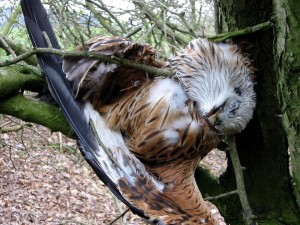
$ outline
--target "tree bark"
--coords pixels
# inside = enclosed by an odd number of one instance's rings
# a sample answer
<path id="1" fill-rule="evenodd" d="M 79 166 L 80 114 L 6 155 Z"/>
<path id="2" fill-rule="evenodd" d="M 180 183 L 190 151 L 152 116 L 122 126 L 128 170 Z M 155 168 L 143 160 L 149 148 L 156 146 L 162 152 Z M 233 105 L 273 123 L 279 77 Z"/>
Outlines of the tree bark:
<path id="1" fill-rule="evenodd" d="M 299 208 L 300 204 L 300 43 L 299 39 L 300 35 L 300 2 L 297 0 L 273 0 L 274 13 L 276 25 L 275 34 L 276 36 L 274 44 L 275 54 L 275 69 L 278 81 L 277 86 L 277 95 L 281 109 L 281 116 L 283 124 L 288 140 L 288 145 L 291 157 L 292 170 L 294 191 Z"/>
<path id="2" fill-rule="evenodd" d="M 277 16 L 275 38 L 272 30 L 262 31 L 249 35 L 236 38 L 232 41 L 239 43 L 245 41 L 254 45 L 250 50 L 254 63 L 258 70 L 256 77 L 257 82 L 256 89 L 258 102 L 256 112 L 253 119 L 245 130 L 236 136 L 237 147 L 242 166 L 246 168 L 244 172 L 246 189 L 250 203 L 259 225 L 282 224 L 296 225 L 300 223 L 300 216 L 293 192 L 289 169 L 289 162 L 288 147 L 290 148 L 292 159 L 296 164 L 293 168 L 296 184 L 296 192 L 299 196 L 300 173 L 299 122 L 299 97 L 300 93 L 299 82 L 300 48 L 298 39 L 299 35 L 299 14 L 300 7 L 297 0 L 274 0 L 274 10 L 271 0 L 255 0 L 251 1 L 233 0 L 220 1 L 221 10 L 226 23 L 229 31 L 240 29 L 270 20 L 273 13 Z M 243 224 L 242 213 L 237 199 L 231 197 L 214 201 L 228 223 L 235 225 Z M 233 185 L 231 167 L 223 176 L 221 182 L 225 187 Z M 299 10 L 294 13 L 291 9 Z"/>

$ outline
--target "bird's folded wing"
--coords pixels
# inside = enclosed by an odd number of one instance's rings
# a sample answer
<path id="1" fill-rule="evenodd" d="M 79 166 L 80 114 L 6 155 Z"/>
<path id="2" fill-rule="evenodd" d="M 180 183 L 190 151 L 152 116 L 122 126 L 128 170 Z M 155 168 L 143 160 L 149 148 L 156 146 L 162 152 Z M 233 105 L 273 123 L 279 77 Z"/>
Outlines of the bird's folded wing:
<path id="1" fill-rule="evenodd" d="M 128 149 L 124 142 L 122 135 L 117 131 L 111 131 L 100 116 L 98 112 L 94 110 L 92 106 L 89 102 L 83 103 L 74 100 L 74 95 L 72 89 L 63 72 L 61 66 L 61 58 L 57 56 L 46 54 L 38 54 L 39 64 L 44 72 L 51 92 L 72 128 L 73 128 L 78 138 L 78 144 L 85 158 L 99 177 L 119 199 L 123 201 L 132 211 L 142 217 L 149 219 L 149 216 L 145 212 L 147 207 L 138 208 L 131 203 L 131 198 L 138 198 L 143 199 L 148 196 L 131 193 L 137 188 L 141 181 L 146 184 L 158 193 L 162 193 L 164 186 L 147 172 L 144 166 Z M 45 37 L 47 35 L 53 48 L 59 48 L 59 46 L 47 17 L 46 12 L 40 1 L 36 0 L 22 0 L 21 3 L 26 24 L 30 38 L 34 47 L 49 47 L 49 44 Z M 160 219 L 150 218 L 153 222 L 159 222 Z"/>
<path id="2" fill-rule="evenodd" d="M 149 74 L 143 71 L 131 67 L 127 67 L 115 64 L 107 63 L 97 60 L 82 58 L 69 58 L 64 58 L 63 65 L 63 69 L 68 79 L 72 84 L 74 93 L 78 99 L 90 100 L 93 104 L 95 108 L 101 108 L 102 105 L 107 104 L 118 99 L 123 94 L 125 90 L 138 86 L 147 80 L 153 78 L 153 74 Z M 117 57 L 120 59 L 126 59 L 136 63 L 153 66 L 159 68 L 164 66 L 164 64 L 157 61 L 156 58 L 156 50 L 148 44 L 142 44 L 119 37 L 94 37 L 88 41 L 82 46 L 77 47 L 77 50 L 82 51 L 86 51 L 111 57 Z"/>

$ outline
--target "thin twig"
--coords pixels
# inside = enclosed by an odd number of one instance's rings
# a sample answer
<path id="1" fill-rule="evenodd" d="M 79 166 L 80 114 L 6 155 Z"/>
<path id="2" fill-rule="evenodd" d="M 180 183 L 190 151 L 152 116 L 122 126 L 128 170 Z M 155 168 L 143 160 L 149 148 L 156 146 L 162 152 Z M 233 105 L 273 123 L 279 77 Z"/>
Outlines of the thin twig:
<path id="1" fill-rule="evenodd" d="M 3 46 L 4 50 L 8 51 L 13 57 L 17 57 L 16 56 L 15 52 L 14 52 L 6 41 L 1 35 L 0 37 L 0 45 Z"/>
<path id="2" fill-rule="evenodd" d="M 12 27 L 16 22 L 16 18 L 21 14 L 21 6 L 20 3 L 17 7 L 12 13 L 9 19 L 8 20 L 8 21 L 3 30 L 2 35 L 7 36 L 9 33 Z"/>
<path id="3" fill-rule="evenodd" d="M 49 48 L 53 48 L 51 41 L 48 35 L 45 31 L 42 31 L 42 34 L 45 39 L 46 42 Z"/>
<path id="4" fill-rule="evenodd" d="M 129 208 L 128 208 L 117 217 L 108 224 L 111 225 L 113 224 L 122 217 L 129 211 Z"/>
<path id="5" fill-rule="evenodd" d="M 101 6 L 95 2 L 91 0 L 86 0 L 86 1 L 95 5 L 101 9 L 107 12 L 110 17 L 116 22 L 124 34 L 125 32 L 126 34 L 126 30 L 120 21 L 106 6 L 102 1 L 98 1 L 101 3 Z"/>
<path id="6" fill-rule="evenodd" d="M 25 48 L 25 46 L 13 39 L 8 37 L 9 36 L 4 36 L 0 34 L 0 40 L 1 38 L 0 44 L 0 48 L 4 49 L 6 52 L 10 54 L 14 57 L 16 56 L 14 55 L 19 55 L 24 53 L 27 52 L 27 48 Z M 31 65 L 36 65 L 37 63 L 36 59 L 35 57 L 31 57 L 23 61 Z M 7 47 L 8 45 L 8 49 Z"/>
<path id="7" fill-rule="evenodd" d="M 120 206 L 119 201 L 115 195 L 112 194 L 114 193 L 110 192 L 111 195 L 117 207 L 117 211 L 118 210 L 120 214 L 123 214 L 121 210 L 121 204 Z M 120 221 L 122 224 L 127 225 L 127 222 L 124 220 L 120 220 Z M 119 219 L 121 218 L 120 216 Z"/>
<path id="8" fill-rule="evenodd" d="M 130 32 L 125 35 L 125 38 L 128 38 L 132 36 L 141 30 L 142 30 L 142 27 L 138 27 L 136 28 Z"/>
<path id="9" fill-rule="evenodd" d="M 229 151 L 230 159 L 231 159 L 235 174 L 236 179 L 237 191 L 243 210 L 243 215 L 245 220 L 245 224 L 250 225 L 254 225 L 256 224 L 254 220 L 256 217 L 253 213 L 248 200 L 247 195 L 245 188 L 244 178 L 243 173 L 243 168 L 241 165 L 238 155 L 236 147 L 235 139 L 234 135 L 233 135 L 228 138 L 229 142 L 230 149 Z"/>
<path id="10" fill-rule="evenodd" d="M 63 149 L 63 145 L 62 134 L 61 132 L 58 132 L 59 140 L 59 150 L 61 153 Z"/>
<path id="11" fill-rule="evenodd" d="M 20 125 L 8 127 L 0 127 L 0 133 L 3 133 L 16 132 L 22 129 L 27 126 L 32 126 L 32 124 L 30 123 L 25 123 Z"/>
<path id="12" fill-rule="evenodd" d="M 185 13 L 184 11 L 180 13 L 179 12 L 179 17 L 180 17 L 184 24 L 188 29 L 190 33 L 191 33 L 194 38 L 198 37 L 197 36 L 197 35 L 194 31 L 194 30 L 190 25 L 185 18 Z"/>
<path id="13" fill-rule="evenodd" d="M 228 192 L 215 196 L 213 196 L 204 198 L 205 201 L 215 200 L 217 199 L 226 197 L 234 194 L 238 194 L 237 190 L 232 191 Z"/>

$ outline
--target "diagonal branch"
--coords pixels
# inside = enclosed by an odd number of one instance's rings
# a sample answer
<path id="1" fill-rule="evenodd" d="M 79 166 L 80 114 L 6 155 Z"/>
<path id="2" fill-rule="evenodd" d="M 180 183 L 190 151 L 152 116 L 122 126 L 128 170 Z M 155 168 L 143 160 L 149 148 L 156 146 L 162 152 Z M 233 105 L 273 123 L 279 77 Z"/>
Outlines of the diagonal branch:
<path id="1" fill-rule="evenodd" d="M 11 39 L 6 36 L 0 35 L 0 39 L 4 40 L 2 41 L 0 41 L 0 48 L 4 49 L 7 53 L 7 54 L 11 54 L 10 50 L 6 48 L 8 47 L 7 46 L 17 55 L 25 53 L 28 51 L 21 43 L 16 42 L 16 41 Z M 36 65 L 37 63 L 36 59 L 34 57 L 31 57 L 24 59 L 25 62 L 31 65 Z"/>
<path id="2" fill-rule="evenodd" d="M 246 35 L 257 32 L 258 31 L 265 30 L 270 28 L 274 25 L 273 24 L 271 21 L 269 21 L 249 27 L 243 29 L 230 32 L 222 33 L 215 36 L 207 37 L 208 40 L 215 42 L 221 42 L 228 39 L 244 35 Z"/>
<path id="3" fill-rule="evenodd" d="M 114 14 L 108 9 L 104 3 L 100 0 L 99 1 L 101 4 L 101 6 L 97 3 L 91 0 L 87 0 L 85 1 L 93 4 L 102 9 L 106 11 L 111 18 L 116 22 L 124 34 L 127 33 L 127 32 L 123 25 L 122 24 Z"/>
<path id="4" fill-rule="evenodd" d="M 52 54 L 59 55 L 63 57 L 79 57 L 84 58 L 101 60 L 101 61 L 109 63 L 123 65 L 123 66 L 132 67 L 153 74 L 157 76 L 170 76 L 171 72 L 169 71 L 160 69 L 150 66 L 134 62 L 130 60 L 119 58 L 112 56 L 101 55 L 99 54 L 89 52 L 79 51 L 70 51 L 62 50 L 51 48 L 33 48 L 33 49 L 21 55 L 20 55 L 13 59 L 0 62 L 0 67 L 4 67 L 10 65 L 15 64 L 33 55 L 38 54 Z"/>
<path id="5" fill-rule="evenodd" d="M 66 120 L 63 114 L 59 108 L 44 102 L 36 101 L 25 98 L 23 95 L 19 94 L 9 98 L 1 99 L 0 104 L 0 113 L 13 116 L 21 119 L 27 122 L 31 122 L 39 124 L 49 128 L 52 132 L 59 131 L 69 137 L 74 138 L 75 136 L 74 132 Z"/>
<path id="6" fill-rule="evenodd" d="M 229 151 L 230 159 L 231 159 L 235 174 L 236 180 L 236 184 L 237 188 L 236 191 L 239 197 L 243 210 L 243 216 L 245 220 L 245 224 L 248 225 L 254 225 L 256 224 L 254 220 L 256 218 L 254 214 L 253 213 L 248 200 L 247 195 L 245 188 L 244 178 L 243 173 L 243 169 L 240 162 L 235 142 L 235 138 L 233 134 L 232 136 L 228 137 L 230 147 L 231 147 Z"/>
<path id="7" fill-rule="evenodd" d="M 8 35 L 12 27 L 16 22 L 17 17 L 21 14 L 21 5 L 19 4 L 15 10 L 13 12 L 8 20 L 8 21 L 4 28 L 2 33 L 4 36 Z"/>
<path id="8" fill-rule="evenodd" d="M 169 27 L 170 24 L 166 23 L 166 24 L 154 14 L 152 10 L 147 6 L 145 2 L 141 1 L 133 0 L 133 3 L 145 13 L 149 19 L 155 23 L 156 27 L 170 37 L 175 39 L 178 43 L 186 45 L 187 43 L 187 41 L 180 35 L 179 35 L 171 30 Z M 166 25 L 168 26 L 166 28 L 165 24 Z M 173 29 L 175 28 L 173 27 L 172 27 Z"/>
<path id="9" fill-rule="evenodd" d="M 86 5 L 85 3 L 86 8 L 92 12 L 95 17 L 104 28 L 110 33 L 115 36 L 118 36 L 118 33 L 113 29 L 112 28 L 110 25 L 111 24 L 108 24 L 106 19 L 97 11 L 92 3 L 89 2 L 91 1 L 86 0 Z"/>

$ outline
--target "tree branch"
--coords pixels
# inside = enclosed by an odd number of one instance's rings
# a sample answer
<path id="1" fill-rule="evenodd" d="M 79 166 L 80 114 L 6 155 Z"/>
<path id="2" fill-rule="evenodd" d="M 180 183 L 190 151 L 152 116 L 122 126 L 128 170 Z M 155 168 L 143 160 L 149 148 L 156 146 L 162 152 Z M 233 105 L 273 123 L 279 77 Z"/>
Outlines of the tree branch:
<path id="1" fill-rule="evenodd" d="M 16 19 L 19 15 L 21 12 L 21 5 L 19 4 L 15 10 L 13 12 L 8 20 L 7 24 L 6 25 L 3 30 L 2 34 L 5 36 L 9 34 L 9 32 L 14 24 L 15 22 L 16 24 Z"/>
<path id="2" fill-rule="evenodd" d="M 22 54 L 27 52 L 27 49 L 22 44 L 18 43 L 16 43 L 16 41 L 10 39 L 6 36 L 0 35 L 0 38 L 6 42 L 4 44 L 1 40 L 0 43 L 0 48 L 4 49 L 7 53 L 7 54 L 11 54 L 10 53 L 6 47 L 5 44 L 7 44 L 13 51 L 16 55 Z M 36 58 L 32 57 L 30 57 L 23 60 L 30 65 L 36 65 L 37 63 L 37 62 Z"/>
<path id="3" fill-rule="evenodd" d="M 120 215 L 110 222 L 109 221 L 109 225 L 112 225 L 118 220 L 126 214 L 129 210 L 129 208 L 127 208 L 127 209 L 120 214 Z"/>
<path id="4" fill-rule="evenodd" d="M 86 0 L 86 8 L 91 11 L 94 15 L 95 17 L 103 27 L 104 28 L 110 33 L 115 36 L 118 36 L 118 33 L 113 29 L 111 27 L 107 22 L 105 18 L 96 10 L 92 3 L 89 2 L 91 1 Z"/>
<path id="5" fill-rule="evenodd" d="M 100 0 L 98 1 L 100 2 L 102 6 L 101 6 L 97 3 L 91 0 L 86 0 L 86 1 L 95 5 L 100 8 L 101 8 L 106 11 L 111 18 L 116 22 L 124 34 L 127 33 L 126 30 L 122 24 L 114 14 L 108 9 L 104 3 Z"/>
<path id="6" fill-rule="evenodd" d="M 13 116 L 21 119 L 25 121 L 39 124 L 49 128 L 53 132 L 59 131 L 71 138 L 75 137 L 74 131 L 71 128 L 59 108 L 44 102 L 35 101 L 25 98 L 22 94 L 18 94 L 10 98 L 0 99 L 0 113 Z"/>
<path id="7" fill-rule="evenodd" d="M 167 32 L 165 33 L 172 38 L 174 38 L 178 43 L 186 45 L 187 43 L 187 41 L 181 36 L 175 33 L 170 29 L 168 23 L 167 26 L 169 27 L 165 27 L 165 25 L 163 21 L 157 17 L 157 15 L 152 12 L 154 11 L 147 7 L 147 6 L 145 3 L 145 2 L 134 0 L 133 1 L 133 3 L 138 6 L 141 10 L 145 12 L 145 13 L 149 18 L 150 20 L 154 22 L 157 28 L 163 32 Z"/>
<path id="8" fill-rule="evenodd" d="M 206 201 L 215 200 L 217 199 L 226 197 L 234 194 L 238 194 L 237 190 L 232 190 L 234 191 L 227 192 L 216 196 L 206 197 L 203 199 Z"/>
<path id="9" fill-rule="evenodd" d="M 221 42 L 228 39 L 244 35 L 246 35 L 259 31 L 271 28 L 273 25 L 271 21 L 269 21 L 249 27 L 243 29 L 230 32 L 222 33 L 215 36 L 207 37 L 208 40 L 216 42 Z"/>
<path id="10" fill-rule="evenodd" d="M 134 62 L 130 60 L 118 58 L 113 56 L 110 56 L 102 55 L 94 53 L 81 51 L 69 51 L 50 48 L 32 48 L 34 49 L 30 50 L 23 54 L 11 60 L 7 60 L 3 62 L 0 62 L 0 67 L 4 67 L 10 65 L 15 64 L 33 55 L 38 54 L 54 54 L 59 55 L 63 57 L 77 57 L 93 59 L 101 60 L 101 61 L 109 63 L 122 65 L 124 66 L 136 68 L 149 73 L 154 74 L 157 76 L 170 76 L 172 72 L 146 65 Z"/>
<path id="11" fill-rule="evenodd" d="M 236 191 L 239 197 L 243 210 L 243 215 L 245 220 L 245 224 L 250 225 L 254 225 L 256 224 L 254 220 L 256 217 L 253 213 L 248 200 L 247 195 L 245 188 L 243 173 L 243 169 L 240 163 L 239 157 L 237 152 L 234 135 L 233 135 L 228 138 L 230 147 L 229 153 L 235 173 L 237 190 Z"/>
<path id="12" fill-rule="evenodd" d="M 33 125 L 30 123 L 22 123 L 24 124 L 8 127 L 0 127 L 0 133 L 5 133 L 16 132 L 24 128 L 25 127 L 29 127 Z"/>
<path id="13" fill-rule="evenodd" d="M 28 90 L 33 92 L 37 92 L 41 90 L 42 88 L 46 86 L 46 82 L 40 71 L 39 72 L 36 68 L 25 65 L 14 65 L 16 66 L 12 66 L 0 68 L 0 97 L 15 94 L 19 91 L 23 89 Z"/>

